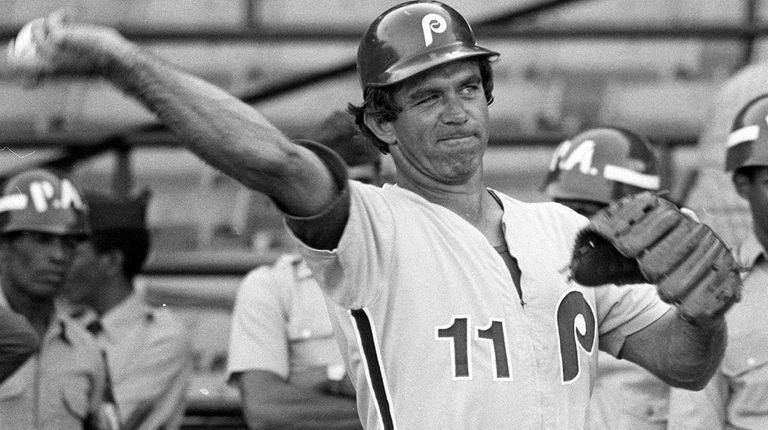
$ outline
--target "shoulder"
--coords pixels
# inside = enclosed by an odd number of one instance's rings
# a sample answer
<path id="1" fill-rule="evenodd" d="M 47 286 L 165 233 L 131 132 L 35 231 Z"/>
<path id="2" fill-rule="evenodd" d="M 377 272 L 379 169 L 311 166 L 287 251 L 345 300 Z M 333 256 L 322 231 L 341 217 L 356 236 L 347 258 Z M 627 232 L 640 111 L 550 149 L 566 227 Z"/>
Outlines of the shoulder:
<path id="1" fill-rule="evenodd" d="M 516 217 L 520 217 L 531 220 L 538 220 L 549 223 L 554 222 L 560 225 L 567 226 L 574 228 L 582 228 L 588 224 L 588 219 L 564 205 L 554 202 L 525 202 L 518 200 L 498 191 L 494 191 L 502 201 L 505 207 L 505 211 Z"/>
<path id="2" fill-rule="evenodd" d="M 6 345 L 27 346 L 32 349 L 36 349 L 40 340 L 34 329 L 25 317 L 12 311 L 11 309 L 0 306 L 0 345 Z"/>
<path id="3" fill-rule="evenodd" d="M 262 284 L 266 282 L 270 283 L 283 282 L 290 280 L 299 279 L 303 277 L 308 269 L 304 259 L 297 254 L 283 254 L 274 263 L 260 266 L 247 273 L 242 282 L 242 286 L 252 286 Z"/>
<path id="4" fill-rule="evenodd" d="M 241 282 L 238 292 L 238 300 L 258 300 L 260 296 L 273 292 L 277 294 L 289 293 L 292 288 L 297 285 L 303 280 L 311 276 L 309 269 L 303 258 L 296 254 L 286 254 L 280 256 L 273 264 L 263 265 L 256 268 L 247 273 Z"/>
<path id="5" fill-rule="evenodd" d="M 73 351 L 71 352 L 84 360 L 91 360 L 96 361 L 100 360 L 100 348 L 91 334 L 86 331 L 77 321 L 66 315 L 60 314 L 54 322 L 57 326 L 53 328 L 54 332 L 52 338 L 56 340 L 59 344 L 63 345 L 65 350 Z"/>
<path id="6" fill-rule="evenodd" d="M 152 337 L 150 344 L 162 344 L 180 351 L 187 351 L 191 352 L 192 347 L 191 334 L 187 327 L 183 323 L 181 318 L 170 309 L 161 307 L 153 307 L 142 317 L 146 319 L 147 335 Z"/>
<path id="7" fill-rule="evenodd" d="M 404 205 L 416 207 L 420 206 L 429 207 L 434 205 L 418 194 L 394 184 L 385 184 L 382 186 L 377 186 L 356 181 L 349 181 L 349 187 L 351 199 L 354 204 L 362 204 L 369 206 L 377 204 L 391 206 L 397 206 Z"/>

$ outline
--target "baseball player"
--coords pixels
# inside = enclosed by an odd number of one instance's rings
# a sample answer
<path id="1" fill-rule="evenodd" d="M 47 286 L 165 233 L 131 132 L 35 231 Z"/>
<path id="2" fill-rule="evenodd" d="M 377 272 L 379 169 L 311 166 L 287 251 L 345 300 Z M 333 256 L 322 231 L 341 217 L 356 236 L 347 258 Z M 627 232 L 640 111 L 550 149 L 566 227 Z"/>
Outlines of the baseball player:
<path id="1" fill-rule="evenodd" d="M 599 127 L 584 131 L 560 144 L 554 153 L 542 189 L 553 200 L 566 206 L 589 218 L 613 201 L 625 196 L 647 190 L 656 191 L 660 189 L 660 179 L 657 172 L 657 162 L 653 147 L 644 137 L 630 130 L 613 127 Z M 638 365 L 626 360 L 620 360 L 601 350 L 598 354 L 598 373 L 590 403 L 588 428 L 595 430 L 599 429 L 666 430 L 669 394 L 670 386 Z M 632 287 L 642 289 L 654 289 L 652 285 L 645 284 Z"/>
<path id="2" fill-rule="evenodd" d="M 381 188 L 348 180 L 344 164 L 333 152 L 318 144 L 292 142 L 256 111 L 224 92 L 155 58 L 109 29 L 63 21 L 56 15 L 30 23 L 9 48 L 13 70 L 33 79 L 61 73 L 99 75 L 133 95 L 177 133 L 193 152 L 249 187 L 269 195 L 284 212 L 286 223 L 328 300 L 335 332 L 357 395 L 358 409 L 364 429 L 424 428 L 481 429 L 516 428 L 581 429 L 585 424 L 587 406 L 600 348 L 648 368 L 665 381 L 690 389 L 704 386 L 716 368 L 725 345 L 723 313 L 737 296 L 730 271 L 680 282 L 676 299 L 718 297 L 670 309 L 654 292 L 616 287 L 588 288 L 572 281 L 567 270 L 574 255 L 579 263 L 588 252 L 573 254 L 574 241 L 588 221 L 557 203 L 526 204 L 484 186 L 483 159 L 488 139 L 488 105 L 492 99 L 492 62 L 499 54 L 479 46 L 468 23 L 456 10 L 440 2 L 404 2 L 384 12 L 367 28 L 358 50 L 358 68 L 364 104 L 350 107 L 358 125 L 380 150 L 393 156 L 398 184 Z M 674 241 L 663 255 L 699 248 L 689 240 Z M 587 262 L 593 273 L 613 274 Z M 717 241 L 711 245 L 719 257 L 723 248 Z M 677 216 L 661 207 L 661 214 Z M 637 208 L 632 202 L 619 207 Z"/>
<path id="3" fill-rule="evenodd" d="M 323 295 L 304 260 L 296 253 L 283 255 L 272 266 L 262 266 L 252 271 L 244 278 L 238 291 L 233 313 L 228 359 L 229 381 L 237 385 L 240 391 L 244 415 L 250 429 L 274 429 L 287 428 L 344 430 L 361 428 L 355 401 L 355 394 L 334 336 Z M 340 155 L 348 167 L 349 179 L 377 184 L 380 154 L 372 145 L 363 141 L 350 115 L 342 111 L 336 111 L 323 121 L 310 135 Z"/>
<path id="4" fill-rule="evenodd" d="M 708 385 L 700 392 L 691 392 L 673 389 L 670 402 L 670 429 L 768 429 L 768 337 L 768 323 L 765 318 L 765 310 L 768 306 L 768 263 L 766 251 L 768 247 L 768 173 L 768 95 L 764 94 L 746 103 L 736 115 L 726 144 L 725 171 L 730 174 L 737 194 L 748 203 L 752 219 L 752 232 L 737 246 L 737 255 L 741 264 L 749 270 L 743 276 L 744 289 L 743 298 L 726 316 L 728 323 L 728 344 L 722 364 Z"/>
<path id="5" fill-rule="evenodd" d="M 146 216 L 149 194 L 145 193 L 130 200 L 119 200 L 108 195 L 94 192 L 85 192 L 85 199 L 89 207 L 92 232 L 91 237 L 79 244 L 63 289 L 63 295 L 71 307 L 70 316 L 93 334 L 106 355 L 112 388 L 121 417 L 123 428 L 148 430 L 162 428 L 167 430 L 178 429 L 184 416 L 186 390 L 192 374 L 193 354 L 191 336 L 180 320 L 167 308 L 152 306 L 146 303 L 144 295 L 134 289 L 134 279 L 141 271 L 150 248 L 150 235 L 146 225 Z"/>
<path id="6" fill-rule="evenodd" d="M 0 307 L 19 313 L 26 318 L 41 340 L 40 350 L 0 385 L 0 428 L 24 430 L 33 429 L 80 429 L 117 427 L 98 427 L 106 381 L 105 368 L 100 351 L 89 335 L 56 306 L 55 297 L 59 294 L 72 261 L 76 245 L 90 233 L 86 207 L 78 190 L 70 180 L 45 170 L 31 170 L 12 177 L 4 187 L 0 203 Z"/>

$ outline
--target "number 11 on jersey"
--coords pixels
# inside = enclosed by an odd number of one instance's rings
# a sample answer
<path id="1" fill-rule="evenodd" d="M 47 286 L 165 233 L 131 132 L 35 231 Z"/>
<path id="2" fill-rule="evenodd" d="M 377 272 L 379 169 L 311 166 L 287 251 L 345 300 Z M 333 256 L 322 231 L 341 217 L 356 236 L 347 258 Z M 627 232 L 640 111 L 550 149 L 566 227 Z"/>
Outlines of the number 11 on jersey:
<path id="1" fill-rule="evenodd" d="M 470 348 L 471 339 L 480 342 L 489 342 L 493 350 L 492 364 L 495 380 L 511 380 L 512 378 L 506 347 L 504 321 L 500 319 L 491 319 L 487 327 L 480 327 L 476 329 L 476 338 L 470 339 L 471 318 L 467 315 L 458 315 L 453 317 L 450 325 L 435 327 L 435 335 L 437 340 L 450 340 L 452 345 L 452 360 L 454 372 L 453 379 L 458 380 L 472 379 L 472 356 Z"/>

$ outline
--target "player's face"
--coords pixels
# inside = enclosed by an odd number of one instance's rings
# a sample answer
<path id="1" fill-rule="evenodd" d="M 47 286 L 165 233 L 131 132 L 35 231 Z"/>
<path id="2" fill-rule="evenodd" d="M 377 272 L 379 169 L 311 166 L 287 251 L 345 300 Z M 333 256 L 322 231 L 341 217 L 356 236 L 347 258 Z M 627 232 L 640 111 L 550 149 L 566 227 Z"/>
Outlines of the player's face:
<path id="1" fill-rule="evenodd" d="M 91 241 L 84 241 L 77 247 L 76 252 L 66 279 L 65 286 L 62 292 L 65 299 L 74 304 L 89 304 L 94 294 L 98 294 L 98 289 L 104 285 L 104 273 L 101 260 Z"/>
<path id="2" fill-rule="evenodd" d="M 482 158 L 487 145 L 488 108 L 484 93 L 478 64 L 473 60 L 453 62 L 431 70 L 420 76 L 407 80 L 395 95 L 395 101 L 402 109 L 396 120 L 388 124 L 393 130 L 396 143 L 389 148 L 399 171 L 411 177 L 415 175 L 446 184 L 464 183 L 481 172 Z"/>
<path id="3" fill-rule="evenodd" d="M 74 256 L 74 250 L 79 241 L 74 237 L 35 232 L 20 232 L 11 234 L 4 239 L 0 248 L 0 268 L 4 282 L 9 284 L 9 289 L 32 298 L 50 299 L 56 296 L 60 291 L 64 283 L 68 268 Z"/>

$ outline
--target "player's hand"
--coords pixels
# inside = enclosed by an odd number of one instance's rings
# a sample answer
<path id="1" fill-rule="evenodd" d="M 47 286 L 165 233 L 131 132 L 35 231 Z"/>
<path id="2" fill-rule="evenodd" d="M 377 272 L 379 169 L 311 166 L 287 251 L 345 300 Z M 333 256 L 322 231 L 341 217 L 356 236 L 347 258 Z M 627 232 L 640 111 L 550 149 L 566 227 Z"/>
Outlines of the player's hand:
<path id="1" fill-rule="evenodd" d="M 70 11 L 60 10 L 44 18 L 38 18 L 24 25 L 16 37 L 8 44 L 5 54 L 5 67 L 8 74 L 22 77 L 30 83 L 35 83 L 44 78 L 55 76 L 86 76 L 93 75 L 106 76 L 110 71 L 110 66 L 114 60 L 130 50 L 130 44 L 114 30 L 110 28 L 74 22 Z"/>
<path id="2" fill-rule="evenodd" d="M 610 283 L 621 284 L 646 282 L 656 284 L 661 300 L 677 305 L 680 316 L 697 325 L 706 325 L 715 320 L 740 299 L 741 291 L 740 267 L 724 242 L 707 226 L 698 222 L 694 215 L 651 193 L 645 192 L 614 202 L 590 218 L 590 225 L 580 233 L 577 239 L 571 264 L 571 277 L 584 286 L 596 286 Z"/>

